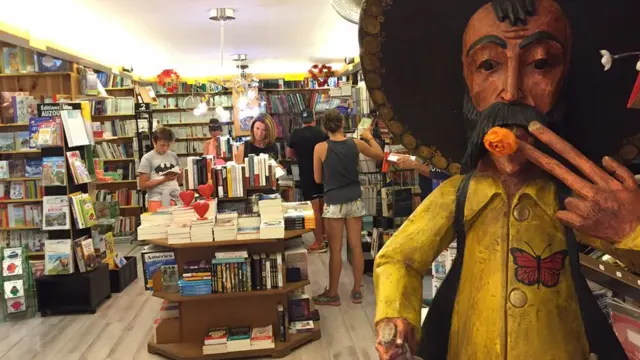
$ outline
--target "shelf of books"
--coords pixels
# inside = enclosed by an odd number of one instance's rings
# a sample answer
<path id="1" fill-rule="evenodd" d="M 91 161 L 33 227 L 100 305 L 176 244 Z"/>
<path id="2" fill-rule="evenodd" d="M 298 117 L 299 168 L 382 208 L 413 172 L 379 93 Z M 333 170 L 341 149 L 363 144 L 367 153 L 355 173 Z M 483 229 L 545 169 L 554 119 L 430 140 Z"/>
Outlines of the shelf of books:
<path id="1" fill-rule="evenodd" d="M 155 354 L 160 354 L 172 359 L 234 359 L 261 356 L 284 357 L 297 347 L 320 338 L 321 334 L 318 322 L 312 311 L 309 296 L 304 293 L 304 287 L 309 284 L 305 248 L 287 248 L 286 239 L 292 239 L 313 229 L 287 231 L 279 238 L 235 240 L 218 240 L 194 243 L 173 243 L 171 238 L 153 240 L 153 244 L 162 245 L 162 250 L 149 254 L 145 270 L 155 268 L 148 263 L 160 260 L 155 267 L 160 269 L 149 275 L 153 296 L 166 300 L 161 313 L 155 323 L 153 335 L 148 344 L 148 352 Z M 177 226 L 173 221 L 171 227 Z"/>
<path id="2" fill-rule="evenodd" d="M 87 92 L 91 71 L 72 63 L 43 54 L 0 42 L 0 52 L 11 61 L 5 62 L 0 75 L 0 204 L 0 248 L 5 248 L 3 256 L 13 257 L 20 248 L 29 261 L 23 261 L 22 268 L 29 271 L 33 279 L 38 311 L 43 315 L 73 312 L 93 312 L 111 293 L 110 278 L 126 265 L 126 260 L 116 255 L 113 240 L 113 220 L 97 219 L 93 200 L 88 194 L 89 184 L 96 180 L 91 120 L 92 102 L 76 100 L 95 96 Z M 124 80 L 123 75 L 105 74 L 116 87 Z M 26 307 L 31 304 L 27 298 Z"/>

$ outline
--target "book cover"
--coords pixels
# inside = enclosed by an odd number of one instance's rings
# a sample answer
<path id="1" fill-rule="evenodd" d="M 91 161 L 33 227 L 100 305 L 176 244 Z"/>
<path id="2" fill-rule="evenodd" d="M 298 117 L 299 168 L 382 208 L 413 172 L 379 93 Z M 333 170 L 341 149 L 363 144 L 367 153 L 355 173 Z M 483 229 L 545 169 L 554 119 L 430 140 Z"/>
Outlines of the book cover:
<path id="1" fill-rule="evenodd" d="M 45 275 L 69 274 L 74 272 L 72 248 L 72 239 L 61 239 L 59 240 L 45 240 Z"/>
<path id="2" fill-rule="evenodd" d="M 29 147 L 33 149 L 38 148 L 38 138 L 39 134 L 40 124 L 47 122 L 52 121 L 53 117 L 33 117 L 29 119 Z"/>
<path id="3" fill-rule="evenodd" d="M 0 151 L 14 151 L 15 149 L 14 134 L 12 133 L 0 133 Z"/>
<path id="4" fill-rule="evenodd" d="M 40 159 L 28 159 L 26 160 L 25 171 L 25 177 L 32 178 L 39 178 L 43 176 L 42 165 L 43 167 L 42 160 Z"/>
<path id="5" fill-rule="evenodd" d="M 4 124 L 13 123 L 14 115 L 13 96 L 27 96 L 29 92 L 0 92 L 0 119 Z"/>
<path id="6" fill-rule="evenodd" d="M 25 177 L 25 159 L 18 159 L 16 160 L 9 160 L 9 174 L 10 178 L 20 178 Z"/>
<path id="7" fill-rule="evenodd" d="M 213 345 L 226 344 L 228 336 L 228 328 L 224 327 L 219 327 L 215 328 L 209 328 L 207 334 L 204 339 L 204 345 Z"/>
<path id="8" fill-rule="evenodd" d="M 175 256 L 173 251 L 166 251 L 158 252 L 144 253 L 142 257 L 143 261 L 143 266 L 145 285 L 146 290 L 153 290 L 153 277 L 156 271 L 161 271 L 161 267 L 164 265 L 177 265 L 176 261 Z"/>
<path id="9" fill-rule="evenodd" d="M 63 230 L 70 229 L 70 219 L 69 200 L 67 196 L 45 196 L 43 199 L 43 230 Z"/>
<path id="10" fill-rule="evenodd" d="M 53 156 L 49 157 L 42 157 L 42 180 L 44 186 L 65 186 L 67 177 L 66 174 L 66 167 L 65 158 L 62 156 Z"/>
<path id="11" fill-rule="evenodd" d="M 79 151 L 71 151 L 66 153 L 67 158 L 69 162 L 69 166 L 72 172 L 74 180 L 76 184 L 80 184 L 90 182 L 93 180 L 89 172 L 83 159 L 82 159 Z"/>
<path id="12" fill-rule="evenodd" d="M 28 130 L 23 132 L 16 132 L 14 135 L 15 145 L 15 149 L 18 150 L 26 150 L 30 149 L 29 142 L 29 134 Z"/>
<path id="13" fill-rule="evenodd" d="M 28 123 L 30 117 L 35 116 L 35 108 L 36 100 L 31 96 L 13 96 L 12 101 L 14 108 L 14 116 L 13 123 Z"/>
<path id="14" fill-rule="evenodd" d="M 16 47 L 6 47 L 2 49 L 3 51 L 3 60 L 4 66 L 3 73 L 8 74 L 16 74 L 20 72 L 18 48 Z"/>
<path id="15" fill-rule="evenodd" d="M 10 174 L 9 169 L 9 164 L 7 160 L 1 160 L 0 163 L 0 178 L 6 179 L 9 178 Z"/>

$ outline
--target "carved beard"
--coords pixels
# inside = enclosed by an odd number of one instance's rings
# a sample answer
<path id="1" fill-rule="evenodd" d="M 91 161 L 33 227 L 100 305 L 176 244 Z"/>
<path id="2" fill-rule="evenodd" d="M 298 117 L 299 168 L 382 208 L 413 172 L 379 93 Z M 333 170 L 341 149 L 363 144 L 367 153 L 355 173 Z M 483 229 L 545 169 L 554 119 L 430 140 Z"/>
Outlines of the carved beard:
<path id="1" fill-rule="evenodd" d="M 561 126 L 564 115 L 564 108 L 561 101 L 557 101 L 553 108 L 548 113 L 543 114 L 531 106 L 523 104 L 512 104 L 497 102 L 493 104 L 483 111 L 479 111 L 473 103 L 467 91 L 465 94 L 463 110 L 467 126 L 467 149 L 462 162 L 462 174 L 476 169 L 481 159 L 485 156 L 487 151 L 484 145 L 483 140 L 486 133 L 492 128 L 497 126 L 508 127 L 522 127 L 527 129 L 529 123 L 535 120 L 540 122 L 561 136 Z M 544 152 L 549 153 L 548 149 L 542 148 Z M 535 145 L 540 148 L 539 144 Z"/>

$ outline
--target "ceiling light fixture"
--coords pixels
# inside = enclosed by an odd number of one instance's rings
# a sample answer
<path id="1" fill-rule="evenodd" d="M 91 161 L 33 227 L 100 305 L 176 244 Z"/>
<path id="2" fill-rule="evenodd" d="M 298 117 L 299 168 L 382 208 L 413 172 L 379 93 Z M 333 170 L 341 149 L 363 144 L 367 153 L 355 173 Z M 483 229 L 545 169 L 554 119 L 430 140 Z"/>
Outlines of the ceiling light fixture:
<path id="1" fill-rule="evenodd" d="M 234 61 L 238 62 L 239 61 L 246 61 L 247 59 L 247 54 L 233 54 L 232 56 L 231 54 L 231 59 Z"/>
<path id="2" fill-rule="evenodd" d="M 224 23 L 229 21 L 236 20 L 235 14 L 235 10 L 230 8 L 217 8 L 215 9 L 211 9 L 209 13 L 209 19 L 215 21 L 219 22 L 221 27 L 221 38 L 220 42 L 221 56 L 221 71 L 223 66 L 223 61 L 224 55 L 223 57 L 224 43 Z"/>

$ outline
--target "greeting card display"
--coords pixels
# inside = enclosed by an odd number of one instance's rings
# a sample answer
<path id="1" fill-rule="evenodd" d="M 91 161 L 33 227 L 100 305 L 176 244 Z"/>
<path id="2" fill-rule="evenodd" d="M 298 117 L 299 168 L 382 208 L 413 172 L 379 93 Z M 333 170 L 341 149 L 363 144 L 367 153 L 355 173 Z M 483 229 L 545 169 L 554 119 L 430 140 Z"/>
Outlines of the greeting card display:
<path id="1" fill-rule="evenodd" d="M 3 270 L 3 276 L 10 276 L 21 275 L 23 274 L 22 265 L 22 261 L 21 257 L 16 259 L 7 259 L 3 260 L 2 264 Z"/>
<path id="2" fill-rule="evenodd" d="M 6 299 L 10 299 L 20 297 L 24 297 L 24 280 L 14 280 L 12 281 L 5 281 L 3 285 L 4 285 L 4 295 Z"/>

